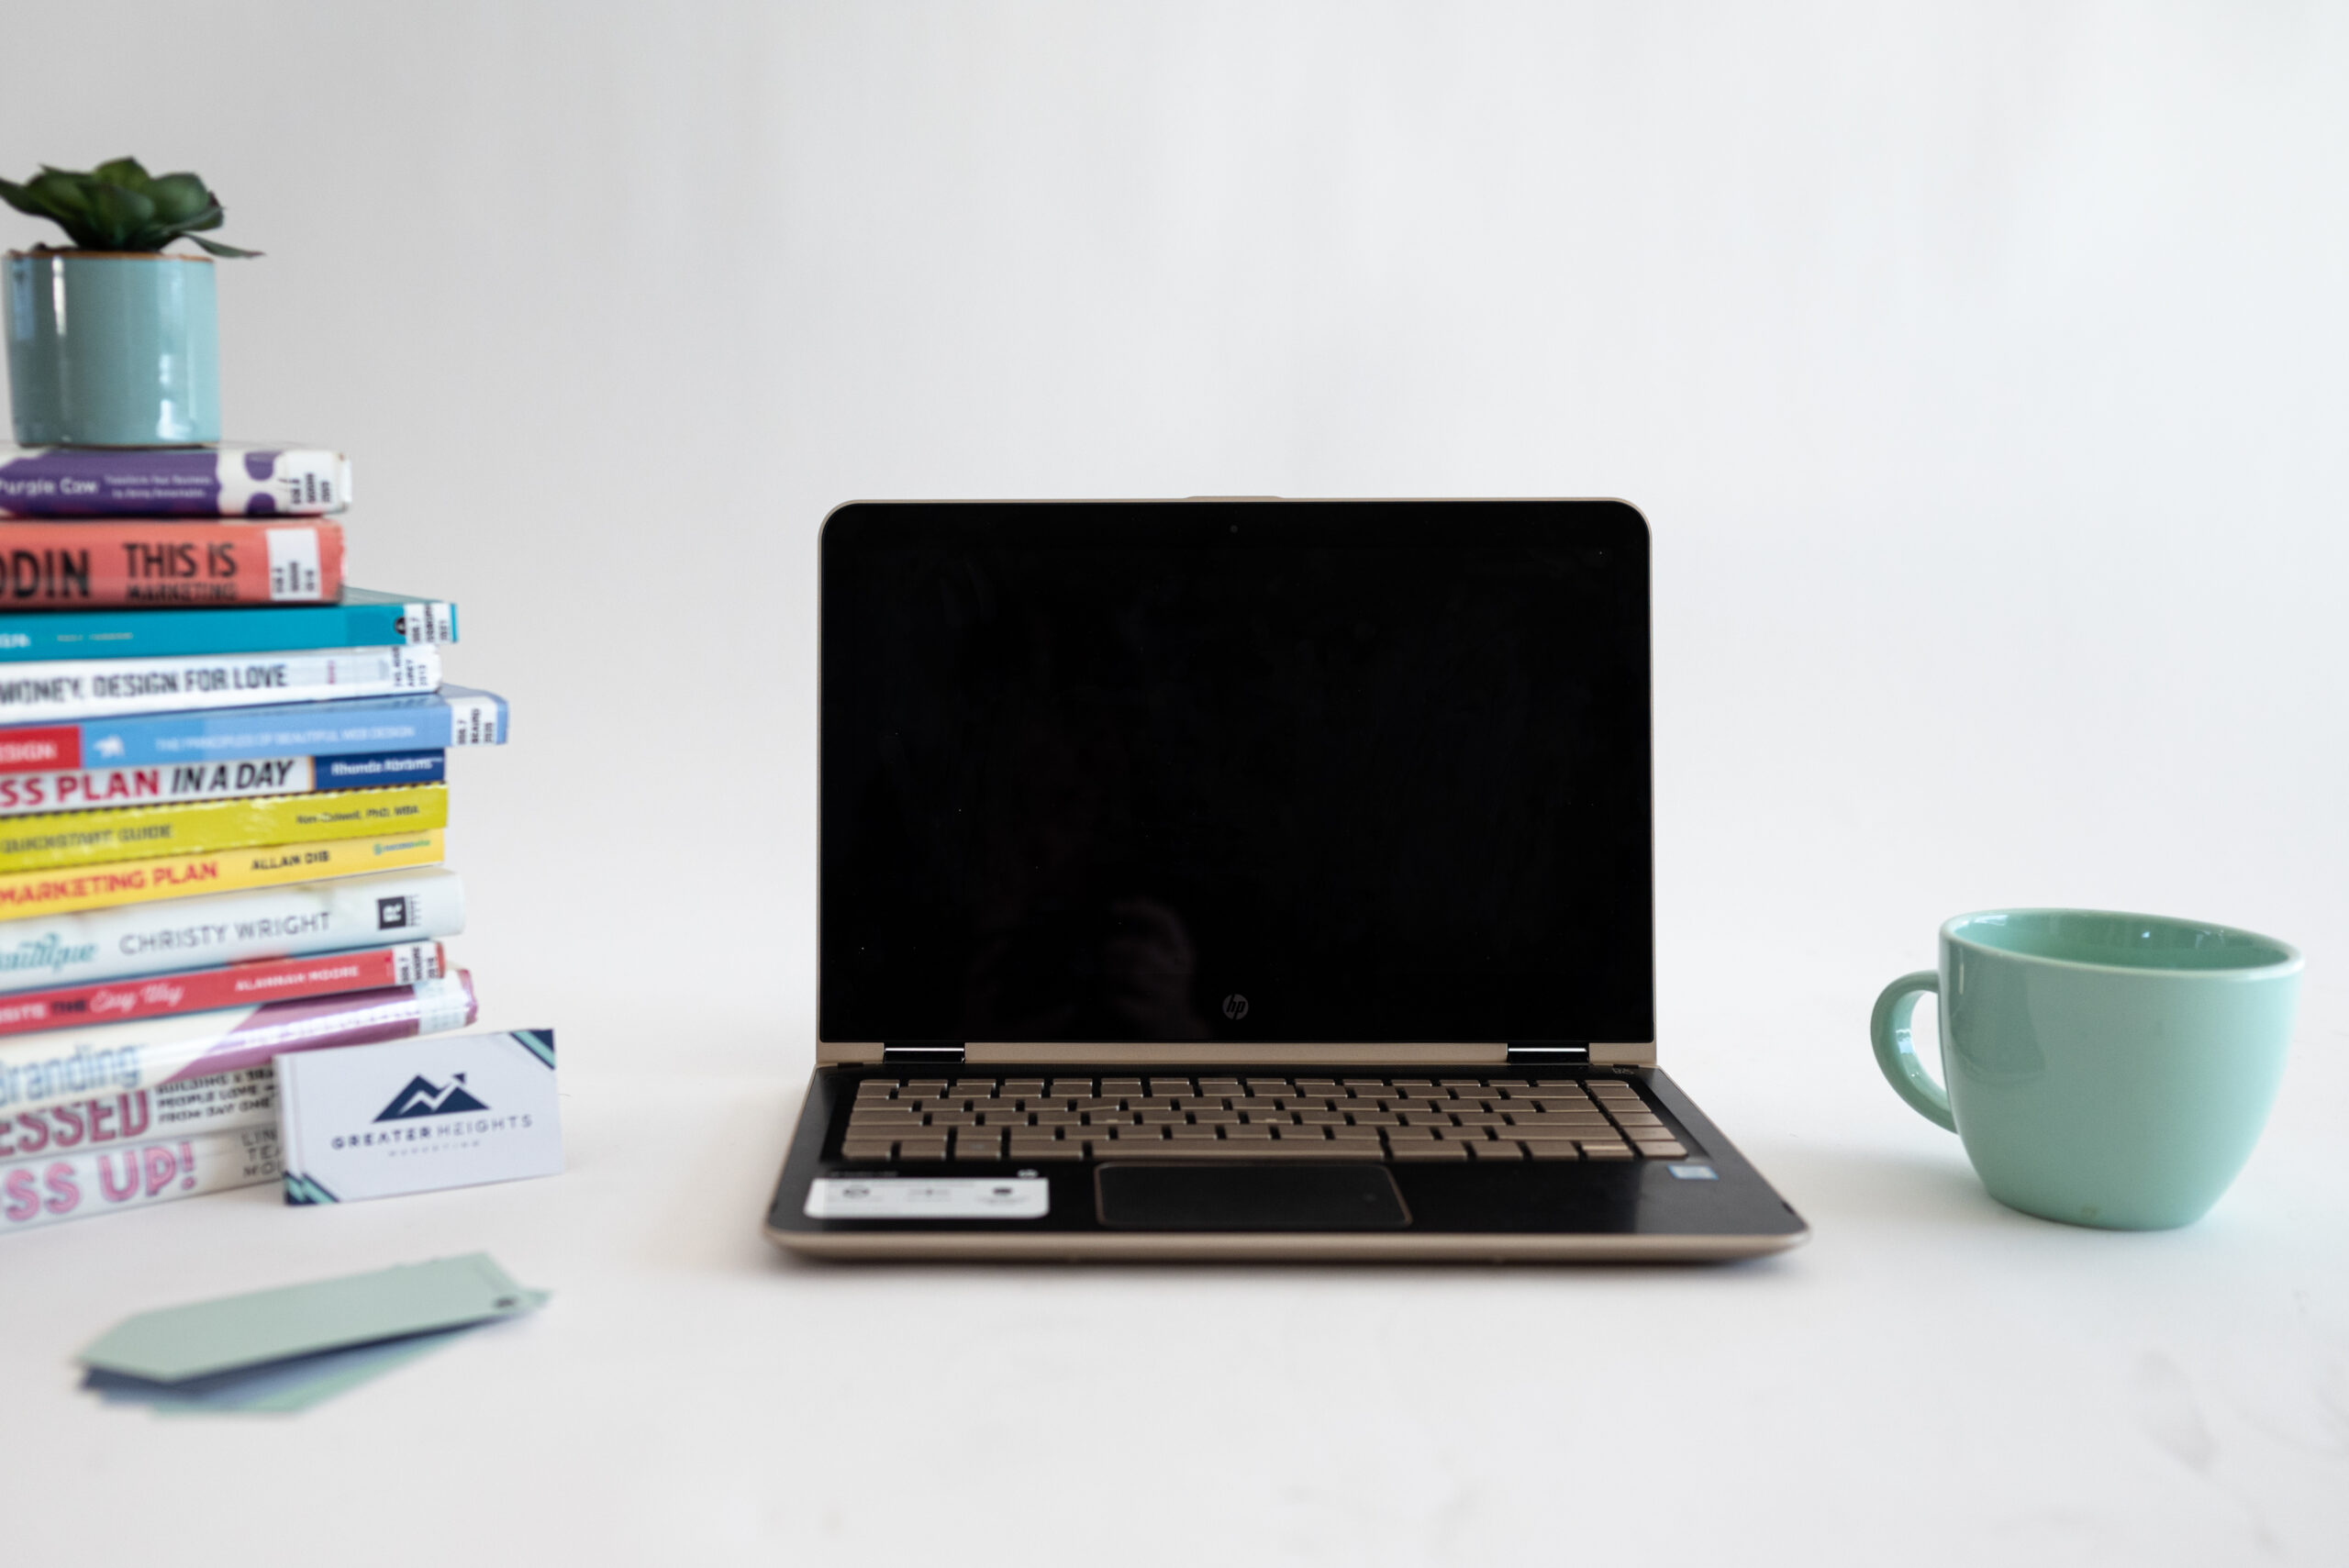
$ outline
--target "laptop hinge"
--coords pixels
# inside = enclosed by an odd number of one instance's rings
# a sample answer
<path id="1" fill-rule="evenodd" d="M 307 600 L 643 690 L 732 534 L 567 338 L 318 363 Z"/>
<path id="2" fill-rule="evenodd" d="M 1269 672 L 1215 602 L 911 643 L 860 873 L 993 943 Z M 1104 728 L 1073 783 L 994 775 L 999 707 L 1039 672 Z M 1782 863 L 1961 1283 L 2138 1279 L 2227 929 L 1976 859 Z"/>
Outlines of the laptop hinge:
<path id="1" fill-rule="evenodd" d="M 1588 1044 L 1552 1041 L 1511 1042 L 1507 1045 L 1507 1063 L 1511 1066 L 1587 1066 L 1591 1061 Z"/>
<path id="2" fill-rule="evenodd" d="M 882 1059 L 884 1063 L 963 1063 L 965 1060 L 965 1046 L 960 1042 L 884 1042 Z"/>

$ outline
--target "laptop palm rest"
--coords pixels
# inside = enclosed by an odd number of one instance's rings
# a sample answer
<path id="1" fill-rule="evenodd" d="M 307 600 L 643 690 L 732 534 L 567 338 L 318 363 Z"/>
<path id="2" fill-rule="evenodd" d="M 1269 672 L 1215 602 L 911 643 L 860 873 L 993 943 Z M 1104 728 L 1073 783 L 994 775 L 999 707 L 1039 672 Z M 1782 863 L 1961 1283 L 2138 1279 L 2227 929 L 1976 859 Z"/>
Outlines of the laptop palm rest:
<path id="1" fill-rule="evenodd" d="M 1408 1227 L 1410 1218 L 1389 1172 L 1375 1164 L 1280 1165 L 1269 1163 L 1198 1166 L 1109 1163 L 1097 1170 L 1097 1207 L 1101 1224 L 1109 1229 L 1187 1231 L 1341 1231 L 1400 1229 Z"/>

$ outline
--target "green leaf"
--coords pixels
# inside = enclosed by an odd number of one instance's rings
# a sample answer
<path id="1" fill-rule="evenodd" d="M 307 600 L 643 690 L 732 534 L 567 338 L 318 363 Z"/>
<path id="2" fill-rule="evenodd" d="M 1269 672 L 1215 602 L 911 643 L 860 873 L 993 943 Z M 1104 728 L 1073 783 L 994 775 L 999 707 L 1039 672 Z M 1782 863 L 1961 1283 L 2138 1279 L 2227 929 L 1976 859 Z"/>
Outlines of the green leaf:
<path id="1" fill-rule="evenodd" d="M 90 193 L 95 188 L 84 175 L 46 168 L 27 187 L 50 216 L 63 221 L 70 217 L 86 220 L 92 214 Z"/>
<path id="2" fill-rule="evenodd" d="M 122 157 L 100 164 L 90 173 L 94 179 L 113 186 L 143 194 L 152 183 L 151 178 L 136 158 Z"/>
<path id="3" fill-rule="evenodd" d="M 180 237 L 188 239 L 212 255 L 224 258 L 238 259 L 261 257 L 265 253 L 226 245 L 195 234 L 187 234 Z"/>
<path id="4" fill-rule="evenodd" d="M 146 193 L 154 203 L 158 221 L 175 227 L 195 227 L 189 220 L 202 216 L 207 208 L 216 213 L 219 211 L 210 193 L 200 179 L 192 173 L 175 172 L 155 179 Z"/>
<path id="5" fill-rule="evenodd" d="M 138 241 L 155 217 L 155 204 L 143 194 L 111 184 L 102 184 L 93 187 L 91 205 L 98 230 L 106 237 L 102 248 L 128 250 L 138 249 Z"/>
<path id="6" fill-rule="evenodd" d="M 47 208 L 38 201 L 28 186 L 0 179 L 0 199 L 15 209 L 31 216 L 46 218 L 51 217 Z"/>
<path id="7" fill-rule="evenodd" d="M 87 192 L 90 187 L 85 176 L 44 166 L 43 171 L 23 188 L 34 206 L 28 209 L 61 225 L 72 245 L 95 249 L 103 243 L 94 225 Z"/>

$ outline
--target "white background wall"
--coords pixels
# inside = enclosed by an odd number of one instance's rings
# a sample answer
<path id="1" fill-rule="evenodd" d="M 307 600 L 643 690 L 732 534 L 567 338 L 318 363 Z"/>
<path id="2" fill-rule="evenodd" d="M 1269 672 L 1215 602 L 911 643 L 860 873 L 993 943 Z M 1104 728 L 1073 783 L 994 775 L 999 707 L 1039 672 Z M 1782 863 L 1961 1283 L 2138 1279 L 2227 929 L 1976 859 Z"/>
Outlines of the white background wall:
<path id="1" fill-rule="evenodd" d="M 2349 916 L 2344 350 L 2349 350 L 2349 17 L 2338 6 L 1073 6 L 82 5 L 14 17 L 0 141 L 12 168 L 135 153 L 207 176 L 260 261 L 224 268 L 225 395 L 232 433 L 341 443 L 360 463 L 359 579 L 462 601 L 457 676 L 515 699 L 515 746 L 461 765 L 457 841 L 478 910 L 466 951 L 501 1017 L 690 1000 L 782 1068 L 806 1059 L 812 1018 L 812 572 L 818 519 L 852 496 L 1610 494 L 1640 504 L 1656 532 L 1663 1040 L 1675 1053 L 1715 1051 L 1795 995 L 1839 997 L 1854 1028 L 1802 1059 L 1856 1071 L 1858 1018 L 1879 979 L 1925 962 L 1941 916 L 2004 902 L 2078 902 L 2238 921 L 2303 943 L 2321 996 Z M 28 243 L 42 227 L 0 212 L 0 238 Z"/>
<path id="2" fill-rule="evenodd" d="M 2310 983 L 2281 1124 L 2338 1126 L 2349 1028 L 2349 735 L 2344 350 L 2349 352 L 2349 12 L 2336 5 L 1085 5 L 77 4 L 12 12 L 0 90 L 0 161 L 12 175 L 128 152 L 213 181 L 256 261 L 223 266 L 225 396 L 232 434 L 340 443 L 359 462 L 358 578 L 462 603 L 454 675 L 514 699 L 516 743 L 459 765 L 455 844 L 476 912 L 462 947 L 499 1023 L 556 1022 L 580 1068 L 799 1077 L 812 1054 L 815 533 L 830 505 L 875 496 L 1605 495 L 1639 503 L 1655 535 L 1662 1040 L 1666 1061 L 1735 1134 L 1846 1100 L 1885 1150 L 1946 1168 L 1955 1147 L 1872 1084 L 1863 1025 L 1877 984 L 1930 961 L 1941 917 L 2000 903 L 2080 903 L 2232 920 L 2302 944 Z M 2301 1311 L 2303 1366 L 2330 1369 L 2336 1451 L 2348 1330 L 2335 1298 Z M 2341 1187 L 2332 1175 L 2314 1238 L 2340 1246 Z M 34 221 L 0 212 L 0 240 L 40 239 Z"/>

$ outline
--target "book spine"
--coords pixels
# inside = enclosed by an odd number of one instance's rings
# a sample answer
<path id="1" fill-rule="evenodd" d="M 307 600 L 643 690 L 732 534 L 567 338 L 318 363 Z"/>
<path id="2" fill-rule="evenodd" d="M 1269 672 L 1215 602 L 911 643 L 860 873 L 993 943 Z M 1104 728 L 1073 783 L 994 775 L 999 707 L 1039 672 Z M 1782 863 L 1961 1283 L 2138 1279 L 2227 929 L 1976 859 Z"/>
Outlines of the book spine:
<path id="1" fill-rule="evenodd" d="M 343 541 L 340 525 L 332 522 L 276 524 L 144 522 L 0 522 L 0 605 L 14 608 L 105 606 L 207 606 L 332 602 L 341 594 Z"/>
<path id="2" fill-rule="evenodd" d="M 113 716 L 427 692 L 440 684 L 440 661 L 437 647 L 403 645 L 387 648 L 317 650 L 295 653 L 222 657 L 210 655 L 43 662 L 12 666 L 0 683 L 0 717 L 14 722 L 37 723 Z"/>
<path id="3" fill-rule="evenodd" d="M 76 769 L 89 763 L 116 768 L 181 762 L 434 751 L 456 746 L 503 744 L 508 733 L 507 707 L 500 696 L 462 687 L 446 686 L 429 695 L 313 703 L 268 707 L 163 714 L 84 723 L 0 728 L 0 773 Z"/>
<path id="4" fill-rule="evenodd" d="M 120 982 L 17 994 L 0 999 L 0 1075 L 8 1072 L 7 1039 L 70 1028 L 115 1025 L 269 1002 L 300 1000 L 414 984 L 447 974 L 446 953 L 439 942 L 417 942 L 314 958 L 259 961 Z"/>
<path id="5" fill-rule="evenodd" d="M 276 1074 L 271 1062 L 264 1062 L 168 1084 L 80 1097 L 14 1111 L 0 1119 L 0 1163 L 165 1137 L 216 1132 L 277 1122 Z"/>
<path id="6" fill-rule="evenodd" d="M 52 773 L 0 773 L 0 818 L 56 817 L 60 831 L 83 831 L 87 823 L 136 810 L 159 810 L 206 804 L 437 784 L 445 780 L 444 753 L 436 751 L 347 758 L 276 758 L 230 762 L 198 762 Z M 38 831 L 31 821 L 0 831 L 0 845 L 14 845 L 17 836 Z"/>
<path id="7" fill-rule="evenodd" d="M 444 834 L 437 828 L 384 837 L 348 839 L 121 862 L 92 867 L 0 875 L 0 921 L 29 918 L 250 889 L 274 887 L 439 863 L 445 855 Z"/>
<path id="8" fill-rule="evenodd" d="M 0 1167 L 0 1232 L 23 1229 L 274 1181 L 281 1173 L 277 1129 L 264 1125 L 50 1158 L 37 1158 Z"/>
<path id="9" fill-rule="evenodd" d="M 459 973 L 407 985 L 311 999 L 285 1000 L 150 1021 L 107 1024 L 0 1040 L 0 1132 L 17 1123 L 8 1120 L 52 1106 L 172 1085 L 254 1067 L 289 1051 L 380 1042 L 464 1027 L 478 1015 L 470 973 Z"/>
<path id="10" fill-rule="evenodd" d="M 309 604 L 222 604 L 194 607 L 117 606 L 42 607 L 40 613 L 0 617 L 0 664 L 22 665 L 63 660 L 205 657 L 451 643 L 457 640 L 456 606 L 446 602 L 406 599 L 345 586 L 338 602 Z M 10 581 L 7 553 L 0 548 L 0 587 Z M 68 531 L 104 525 L 61 524 L 47 527 Z M 230 525 L 194 525 L 216 529 Z"/>
<path id="11" fill-rule="evenodd" d="M 298 957 L 397 941 L 446 938 L 462 931 L 464 909 L 462 880 L 450 871 L 429 867 L 336 880 L 0 922 L 0 995 L 125 978 L 257 959 Z"/>
<path id="12" fill-rule="evenodd" d="M 351 466 L 343 453 L 317 449 L 242 447 L 183 450 L 0 449 L 0 517 L 242 517 L 323 515 L 342 511 L 351 500 Z"/>
<path id="13" fill-rule="evenodd" d="M 447 786 L 435 784 L 251 797 L 15 817 L 0 812 L 0 876 L 179 855 L 190 855 L 445 828 L 447 821 Z M 13 780 L 0 777 L 0 797 Z M 244 764 L 266 770 L 277 764 Z"/>

